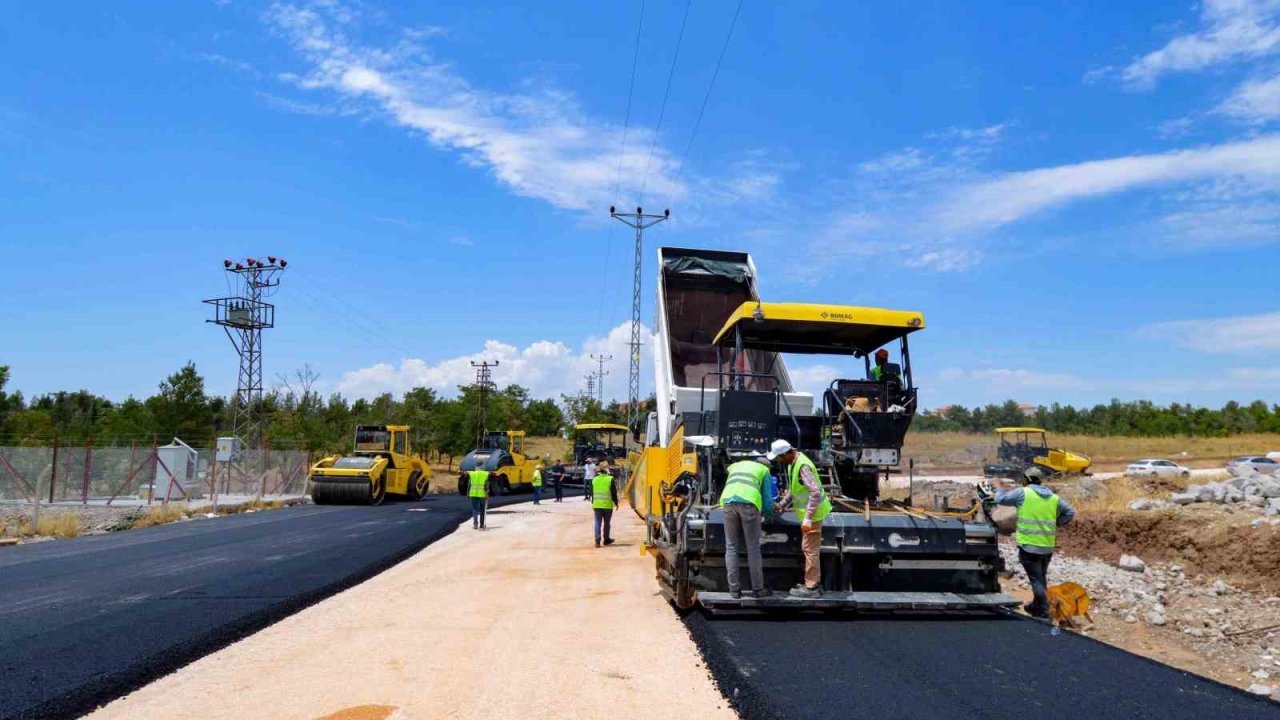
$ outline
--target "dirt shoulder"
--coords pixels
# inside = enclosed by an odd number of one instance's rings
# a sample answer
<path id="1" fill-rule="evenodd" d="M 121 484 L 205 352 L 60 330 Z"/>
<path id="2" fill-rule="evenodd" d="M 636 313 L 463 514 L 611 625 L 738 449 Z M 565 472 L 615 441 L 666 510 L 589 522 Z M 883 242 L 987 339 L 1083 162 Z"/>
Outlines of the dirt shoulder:
<path id="1" fill-rule="evenodd" d="M 596 550 L 591 543 L 590 505 L 577 499 L 534 506 L 527 502 L 491 512 L 489 532 L 472 531 L 469 524 L 384 574 L 331 598 L 98 710 L 91 718 L 267 718 L 309 720 L 333 716 L 347 718 L 560 718 L 736 717 L 713 684 L 685 628 L 654 589 L 651 559 L 639 553 L 642 526 L 626 508 L 615 514 L 615 546 Z"/>

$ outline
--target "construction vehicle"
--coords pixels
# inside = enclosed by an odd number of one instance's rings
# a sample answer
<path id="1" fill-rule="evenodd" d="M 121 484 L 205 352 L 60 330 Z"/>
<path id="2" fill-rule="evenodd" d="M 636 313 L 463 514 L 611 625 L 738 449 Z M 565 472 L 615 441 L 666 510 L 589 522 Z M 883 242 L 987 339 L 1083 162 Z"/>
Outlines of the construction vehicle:
<path id="1" fill-rule="evenodd" d="M 494 495 L 505 495 L 515 490 L 532 490 L 533 473 L 541 462 L 538 458 L 524 455 L 525 431 L 508 430 L 484 433 L 477 448 L 468 453 L 459 464 L 459 476 L 458 485 L 459 493 L 466 496 L 469 486 L 469 472 L 478 468 L 490 472 L 490 493 Z"/>
<path id="2" fill-rule="evenodd" d="M 899 470 L 902 443 L 917 408 L 907 336 L 925 327 L 921 313 L 863 307 L 762 302 L 757 293 L 757 271 L 749 255 L 737 252 L 664 248 L 660 249 L 655 352 L 657 407 L 647 418 L 646 445 L 634 458 L 624 495 L 646 524 L 646 548 L 655 558 L 659 590 L 680 610 L 700 605 L 712 611 L 798 608 L 870 610 L 923 609 L 995 609 L 1017 603 L 999 592 L 998 574 L 1003 568 L 988 504 L 974 498 L 969 507 L 925 509 L 879 497 L 880 482 Z M 822 596 L 801 599 L 785 594 L 803 578 L 800 522 L 790 510 L 765 524 L 762 548 L 767 598 L 730 596 L 724 562 L 725 526 L 718 500 L 730 463 L 766 450 L 775 438 L 785 439 L 815 462 L 834 509 L 822 523 Z M 782 354 L 829 355 L 860 359 L 854 378 L 833 378 L 818 398 L 795 387 Z M 902 362 L 882 367 L 881 380 L 871 380 L 870 355 L 885 345 L 896 344 Z M 775 465 L 774 475 L 785 479 L 784 469 Z"/>
<path id="3" fill-rule="evenodd" d="M 311 467 L 309 477 L 312 499 L 317 504 L 381 504 L 389 493 L 418 501 L 427 494 L 431 477 L 431 468 L 420 458 L 412 455 L 409 437 L 410 425 L 358 425 L 355 431 L 353 455 L 325 457 Z"/>
<path id="4" fill-rule="evenodd" d="M 573 445 L 573 466 L 582 467 L 590 457 L 598 461 L 603 459 L 613 463 L 625 459 L 625 437 L 628 429 L 625 425 L 605 423 L 583 423 L 574 426 Z"/>
<path id="5" fill-rule="evenodd" d="M 991 478 L 1021 479 L 1028 468 L 1037 467 L 1047 476 L 1069 474 L 1086 475 L 1092 460 L 1087 456 L 1060 448 L 1050 448 L 1047 441 L 1047 434 L 1044 429 L 1029 427 L 1002 427 L 995 429 L 1000 441 L 997 450 L 997 462 L 983 465 L 984 476 Z"/>

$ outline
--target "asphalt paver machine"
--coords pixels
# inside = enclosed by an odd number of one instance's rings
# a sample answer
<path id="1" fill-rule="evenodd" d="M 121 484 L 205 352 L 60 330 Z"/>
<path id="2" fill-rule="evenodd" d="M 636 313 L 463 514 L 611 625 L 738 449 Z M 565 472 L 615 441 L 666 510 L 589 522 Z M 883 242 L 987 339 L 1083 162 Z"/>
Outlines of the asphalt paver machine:
<path id="1" fill-rule="evenodd" d="M 1017 602 L 999 591 L 998 572 L 1003 570 L 989 509 L 976 496 L 967 508 L 916 508 L 909 499 L 881 498 L 881 488 L 902 463 L 901 448 L 917 407 L 908 336 L 925 328 L 921 313 L 867 307 L 762 302 L 757 293 L 755 265 L 746 253 L 666 248 L 661 249 L 657 333 L 657 410 L 648 417 L 648 446 L 635 456 L 625 493 L 648 527 L 646 546 L 655 558 L 661 592 L 678 608 L 741 609 L 963 610 L 1000 608 Z M 814 460 L 834 508 L 822 524 L 822 596 L 800 599 L 787 594 L 803 577 L 800 521 L 787 509 L 765 524 L 762 549 L 768 598 L 730 597 L 724 561 L 724 516 L 717 503 L 730 463 L 765 450 L 780 437 Z M 819 397 L 796 389 L 783 355 L 844 356 L 853 367 L 828 381 Z M 895 348 L 899 360 L 872 370 L 871 356 L 885 346 Z M 781 488 L 786 486 L 785 468 L 773 467 Z"/>

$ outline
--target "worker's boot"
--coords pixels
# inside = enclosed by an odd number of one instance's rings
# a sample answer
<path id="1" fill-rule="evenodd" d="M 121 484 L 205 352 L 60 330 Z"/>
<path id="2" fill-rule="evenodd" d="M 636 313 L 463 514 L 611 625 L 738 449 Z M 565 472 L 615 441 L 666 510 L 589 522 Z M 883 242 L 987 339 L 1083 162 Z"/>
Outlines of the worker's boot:
<path id="1" fill-rule="evenodd" d="M 756 599 L 763 599 L 771 597 L 772 592 L 766 589 L 759 589 L 753 590 L 747 596 Z"/>
<path id="2" fill-rule="evenodd" d="M 793 597 L 808 599 L 819 598 L 822 594 L 821 588 L 814 588 L 803 587 L 799 588 L 794 588 L 790 591 L 790 595 Z"/>
<path id="3" fill-rule="evenodd" d="M 615 540 L 611 538 L 606 538 L 602 543 L 606 546 L 614 544 Z"/>
<path id="4" fill-rule="evenodd" d="M 595 541 L 595 546 L 596 548 L 600 548 L 601 546 L 601 542 L 598 540 Z"/>
<path id="5" fill-rule="evenodd" d="M 732 599 L 739 599 L 742 597 L 742 593 L 741 589 L 735 589 L 730 589 L 729 593 Z"/>

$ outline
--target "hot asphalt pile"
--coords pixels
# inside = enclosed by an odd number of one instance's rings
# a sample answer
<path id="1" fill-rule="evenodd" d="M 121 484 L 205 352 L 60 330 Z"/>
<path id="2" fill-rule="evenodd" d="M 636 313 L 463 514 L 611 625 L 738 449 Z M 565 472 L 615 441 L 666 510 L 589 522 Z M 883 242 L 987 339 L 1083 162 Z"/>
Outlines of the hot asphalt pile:
<path id="1" fill-rule="evenodd" d="M 469 513 L 465 499 L 454 495 L 433 495 L 418 503 L 389 503 L 379 507 L 308 506 L 181 523 L 119 533 L 0 549 L 0 698 L 0 719 L 76 716 L 375 574 L 453 531 Z M 528 496 L 493 499 L 492 506 L 527 500 Z"/>
<path id="2" fill-rule="evenodd" d="M 1020 717 L 1055 718 L 1193 720 L 1207 717 L 1280 718 L 1280 705 L 1067 632 L 1054 637 L 1044 623 L 1005 617 L 979 616 L 928 617 L 924 616 L 854 617 L 789 616 L 772 619 L 708 617 L 694 612 L 685 621 L 722 690 L 746 720 L 781 718 L 906 718 L 943 717 L 955 720 Z"/>

